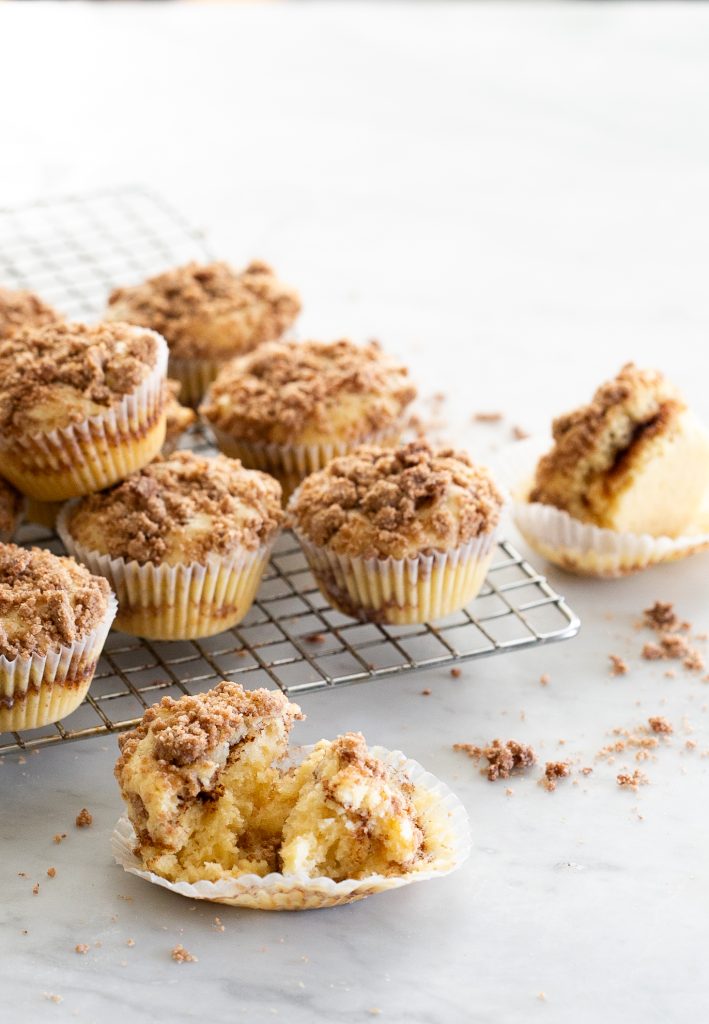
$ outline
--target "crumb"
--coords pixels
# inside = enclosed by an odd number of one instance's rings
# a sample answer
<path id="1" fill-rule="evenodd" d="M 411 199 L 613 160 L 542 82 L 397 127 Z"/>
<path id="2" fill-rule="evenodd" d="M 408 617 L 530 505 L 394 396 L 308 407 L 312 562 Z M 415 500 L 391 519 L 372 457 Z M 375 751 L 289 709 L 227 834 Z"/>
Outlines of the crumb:
<path id="1" fill-rule="evenodd" d="M 53 879 L 56 875 L 56 868 L 52 866 L 47 869 L 47 876 Z"/>
<path id="2" fill-rule="evenodd" d="M 661 632 L 669 631 L 672 632 L 678 630 L 681 625 L 680 621 L 674 610 L 672 603 L 656 601 L 651 607 L 644 610 L 642 624 L 648 628 Z"/>
<path id="3" fill-rule="evenodd" d="M 627 788 L 637 791 L 640 785 L 648 784 L 648 780 L 646 776 L 636 768 L 631 775 L 624 773 L 617 774 L 617 782 L 620 787 Z"/>
<path id="4" fill-rule="evenodd" d="M 118 898 L 126 902 L 132 903 L 133 901 L 133 897 L 131 896 L 126 895 L 118 894 Z"/>
<path id="5" fill-rule="evenodd" d="M 225 932 L 225 927 L 220 918 L 217 915 L 214 919 L 213 924 L 214 929 L 221 932 Z"/>
<path id="6" fill-rule="evenodd" d="M 368 1009 L 368 1013 L 373 1016 L 378 1015 L 382 1013 L 381 1009 L 377 1007 L 372 1007 Z"/>
<path id="7" fill-rule="evenodd" d="M 18 877 L 20 877 L 24 878 L 28 877 L 27 873 L 23 871 L 18 871 Z"/>
<path id="8" fill-rule="evenodd" d="M 453 745 L 453 749 L 462 751 L 475 760 L 485 757 L 489 764 L 485 771 L 489 781 L 495 781 L 500 778 L 505 779 L 509 778 L 511 773 L 523 770 L 536 762 L 536 755 L 532 747 L 510 739 L 504 743 L 498 739 L 494 739 L 491 744 L 486 747 L 479 747 L 471 744 L 459 743 Z"/>
<path id="9" fill-rule="evenodd" d="M 78 954 L 84 955 L 88 953 L 89 949 L 89 945 L 84 943 L 75 945 L 75 952 Z"/>
<path id="10" fill-rule="evenodd" d="M 87 808 L 82 808 L 76 818 L 75 823 L 77 827 L 82 828 L 91 826 L 93 822 L 92 814 L 89 812 Z"/>
<path id="11" fill-rule="evenodd" d="M 545 766 L 544 774 L 539 781 L 542 786 L 549 792 L 553 792 L 556 788 L 558 779 L 568 777 L 570 773 L 570 768 L 568 762 L 558 762 L 548 761 Z"/>
<path id="12" fill-rule="evenodd" d="M 530 434 L 523 428 L 515 424 L 512 429 L 512 435 L 515 440 L 524 440 L 529 438 Z"/>
<path id="13" fill-rule="evenodd" d="M 473 422 L 488 423 L 493 423 L 500 422 L 503 418 L 503 413 L 495 411 L 486 412 L 486 411 L 475 412 L 473 416 Z"/>
<path id="14" fill-rule="evenodd" d="M 660 660 L 665 656 L 662 648 L 657 643 L 649 642 L 642 647 L 641 656 L 646 660 Z"/>
<path id="15" fill-rule="evenodd" d="M 584 767 L 583 766 L 580 770 L 582 775 L 587 776 L 588 776 L 593 773 L 593 768 L 588 766 Z"/>
<path id="16" fill-rule="evenodd" d="M 53 841 L 56 845 L 60 843 L 66 838 L 67 834 L 65 833 L 58 833 L 53 836 Z"/>
<path id="17" fill-rule="evenodd" d="M 696 740 L 692 739 L 687 739 L 685 743 L 685 747 L 690 750 L 692 750 L 696 748 L 697 744 Z"/>
<path id="18" fill-rule="evenodd" d="M 185 963 L 198 962 L 198 959 L 194 956 L 180 944 L 176 944 L 171 951 L 171 956 L 173 960 L 179 963 Z"/>
<path id="19" fill-rule="evenodd" d="M 703 658 L 699 652 L 694 648 L 690 648 L 689 652 L 683 661 L 683 666 L 690 671 L 703 671 L 705 667 L 705 663 Z"/>
<path id="20" fill-rule="evenodd" d="M 540 676 L 539 681 L 542 686 L 547 686 L 550 682 L 550 676 L 546 673 L 544 673 Z"/>
<path id="21" fill-rule="evenodd" d="M 624 675 L 628 673 L 628 665 L 620 656 L 613 654 L 609 654 L 608 656 L 611 663 L 611 674 L 614 676 Z"/>
<path id="22" fill-rule="evenodd" d="M 462 671 L 460 668 L 455 667 L 450 669 L 450 673 L 451 677 L 456 678 L 460 678 Z"/>
<path id="23" fill-rule="evenodd" d="M 63 1000 L 62 996 L 54 993 L 44 992 L 43 997 L 47 1000 L 57 1004 L 61 1003 Z"/>
<path id="24" fill-rule="evenodd" d="M 665 671 L 664 676 L 667 678 L 673 679 L 676 678 L 677 674 L 676 670 L 672 669 L 668 669 L 670 670 Z"/>
<path id="25" fill-rule="evenodd" d="M 514 792 L 513 788 L 507 787 L 505 790 L 505 795 L 509 797 L 513 796 Z"/>
<path id="26" fill-rule="evenodd" d="M 537 999 L 541 1001 L 546 1001 L 547 997 L 545 992 L 544 991 L 540 991 L 537 995 Z"/>
<path id="27" fill-rule="evenodd" d="M 35 883 L 32 889 L 33 896 L 34 895 L 38 895 L 40 891 L 40 887 L 39 883 Z"/>
<path id="28" fill-rule="evenodd" d="M 320 633 L 314 633 L 305 637 L 306 641 L 313 644 L 321 644 L 325 642 L 326 638 L 324 634 Z"/>
<path id="29" fill-rule="evenodd" d="M 426 688 L 421 691 L 421 694 L 425 696 L 430 696 L 432 692 L 430 689 Z"/>
<path id="30" fill-rule="evenodd" d="M 650 727 L 654 733 L 663 734 L 672 734 L 674 730 L 672 725 L 662 716 L 651 716 L 648 720 Z"/>

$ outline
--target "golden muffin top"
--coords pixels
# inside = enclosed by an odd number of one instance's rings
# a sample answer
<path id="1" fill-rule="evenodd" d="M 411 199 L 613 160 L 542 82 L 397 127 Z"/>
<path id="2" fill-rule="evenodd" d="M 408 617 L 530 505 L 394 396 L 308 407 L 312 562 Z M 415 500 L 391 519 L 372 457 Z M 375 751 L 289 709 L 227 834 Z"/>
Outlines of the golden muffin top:
<path id="1" fill-rule="evenodd" d="M 9 289 L 0 287 L 0 339 L 7 337 L 25 327 L 38 327 L 63 320 L 61 314 L 55 310 L 32 291 L 21 289 Z"/>
<path id="2" fill-rule="evenodd" d="M 450 550 L 494 529 L 500 518 L 503 500 L 488 471 L 483 467 L 474 465 L 467 454 L 449 449 L 433 449 L 428 442 L 420 440 L 392 449 L 364 445 L 347 455 L 333 459 L 325 468 L 306 478 L 292 499 L 289 510 L 297 530 L 316 545 L 325 546 L 336 553 L 367 558 L 405 558 L 440 550 Z"/>
<path id="3" fill-rule="evenodd" d="M 332 439 L 360 439 L 398 424 L 404 408 L 416 397 L 416 390 L 409 380 L 407 369 L 384 354 L 376 342 L 361 347 L 345 339 L 328 343 L 315 341 L 293 342 L 276 342 L 261 346 L 249 355 L 234 360 L 221 370 L 199 410 L 215 427 L 236 438 L 257 442 L 302 443 Z"/>
<path id="4" fill-rule="evenodd" d="M 24 329 L 11 337 L 0 341 L 0 433 L 29 434 L 45 432 L 79 423 L 89 417 L 102 414 L 135 390 L 147 378 L 158 362 L 162 340 L 155 333 L 122 324 L 102 324 L 91 326 L 75 323 L 54 323 L 38 329 Z"/>
<path id="5" fill-rule="evenodd" d="M 25 549 L 12 544 L 0 544 L 0 655 L 9 659 L 34 654 L 44 655 L 51 648 L 60 645 L 69 645 L 91 633 L 100 623 L 107 611 L 110 589 L 107 581 L 90 573 L 88 569 L 67 557 L 61 557 L 39 548 Z"/>
<path id="6" fill-rule="evenodd" d="M 154 329 L 166 338 L 173 356 L 180 358 L 203 358 L 226 359 L 247 351 L 264 341 L 279 337 L 294 321 L 301 309 L 298 293 L 278 280 L 270 266 L 260 261 L 252 261 L 243 271 L 237 271 L 225 262 L 215 262 L 204 265 L 194 262 L 159 274 L 136 286 L 116 288 L 110 295 L 106 319 L 120 320 Z"/>
<path id="7" fill-rule="evenodd" d="M 239 461 L 225 456 L 205 457 L 190 451 L 180 451 L 151 463 L 106 491 L 85 496 L 67 511 L 65 527 L 69 535 L 80 545 L 93 551 L 138 562 L 173 565 L 205 561 L 212 555 L 228 555 L 242 548 L 253 550 L 270 540 L 282 522 L 281 487 L 275 479 L 261 472 L 245 469 Z"/>

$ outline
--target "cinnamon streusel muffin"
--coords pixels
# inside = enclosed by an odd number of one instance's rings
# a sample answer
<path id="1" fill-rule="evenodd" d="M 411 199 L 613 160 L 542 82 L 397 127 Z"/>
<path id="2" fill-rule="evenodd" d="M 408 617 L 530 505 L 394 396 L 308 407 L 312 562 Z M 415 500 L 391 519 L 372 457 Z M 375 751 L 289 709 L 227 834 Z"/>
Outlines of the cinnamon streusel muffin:
<path id="1" fill-rule="evenodd" d="M 162 454 L 167 455 L 174 451 L 180 438 L 197 420 L 196 412 L 192 409 L 181 404 L 178 400 L 178 396 L 180 389 L 180 382 L 169 379 L 166 382 L 167 399 L 166 412 L 166 428 L 165 441 L 163 445 Z"/>
<path id="2" fill-rule="evenodd" d="M 324 469 L 306 478 L 289 503 L 289 513 L 314 576 L 324 596 L 339 610 L 356 618 L 398 624 L 415 623 L 443 617 L 463 607 L 478 594 L 493 554 L 503 500 L 487 470 L 473 464 L 466 454 L 448 449 L 435 450 L 425 441 L 418 441 L 390 450 L 367 445 L 331 461 Z"/>
<path id="3" fill-rule="evenodd" d="M 345 903 L 382 890 L 452 870 L 460 861 L 456 832 L 467 831 L 464 812 L 440 783 L 419 769 L 415 783 L 403 756 L 368 749 L 361 734 L 349 733 L 307 749 L 299 766 L 286 757 L 292 724 L 304 716 L 281 693 L 264 690 L 246 691 L 238 684 L 223 681 L 210 692 L 176 701 L 168 697 L 146 712 L 137 728 L 120 738 L 116 775 L 133 829 L 133 850 L 144 868 L 170 883 L 179 883 L 182 894 L 264 909 L 300 909 Z"/>
<path id="4" fill-rule="evenodd" d="M 283 517 L 279 484 L 265 474 L 244 469 L 239 462 L 220 455 L 209 459 L 186 450 L 155 461 L 112 488 L 68 504 L 60 513 L 57 529 L 69 552 L 110 581 L 119 599 L 116 629 L 155 639 L 180 639 L 209 636 L 234 626 L 245 616 L 253 601 Z"/>
<path id="5" fill-rule="evenodd" d="M 32 291 L 22 289 L 16 290 L 0 287 L 0 340 L 4 339 L 26 327 L 35 328 L 60 321 L 64 318 Z"/>
<path id="6" fill-rule="evenodd" d="M 22 517 L 23 505 L 23 497 L 8 483 L 0 477 L 0 542 L 6 542 L 11 539 Z"/>
<path id="7" fill-rule="evenodd" d="M 0 731 L 32 729 L 57 721 L 71 713 L 79 704 L 88 690 L 116 609 L 116 602 L 105 579 L 94 576 L 71 558 L 61 558 L 39 548 L 27 549 L 10 544 L 0 544 Z"/>
<path id="8" fill-rule="evenodd" d="M 319 470 L 334 456 L 341 455 L 362 443 L 396 444 L 401 433 L 403 412 L 417 394 L 404 367 L 384 354 L 376 342 L 359 347 L 346 339 L 330 343 L 312 341 L 271 343 L 223 368 L 199 410 L 214 431 L 220 450 L 279 478 L 286 498 L 307 474 Z"/>
<path id="9" fill-rule="evenodd" d="M 266 263 L 254 261 L 239 273 L 223 261 L 204 265 L 193 263 L 161 273 L 136 286 L 116 288 L 110 296 L 106 319 L 124 321 L 153 329 L 165 337 L 170 349 L 170 375 L 181 382 L 181 401 L 196 405 L 224 362 L 255 347 L 262 342 L 277 338 L 292 324 L 300 311 L 300 300 L 296 291 L 280 282 Z"/>
<path id="10" fill-rule="evenodd" d="M 165 398 L 164 383 L 167 352 L 163 338 L 151 331 L 120 324 L 83 325 L 58 323 L 35 329 L 26 329 L 0 342 L 0 472 L 25 494 L 41 501 L 57 501 L 105 488 L 145 464 L 159 452 L 165 436 Z"/>

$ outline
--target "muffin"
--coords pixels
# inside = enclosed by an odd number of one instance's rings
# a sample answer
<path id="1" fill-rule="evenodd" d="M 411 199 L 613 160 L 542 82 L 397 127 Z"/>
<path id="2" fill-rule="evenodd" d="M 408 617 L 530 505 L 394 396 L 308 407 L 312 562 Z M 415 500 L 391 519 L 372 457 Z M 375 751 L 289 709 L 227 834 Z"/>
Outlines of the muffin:
<path id="1" fill-rule="evenodd" d="M 331 461 L 324 469 L 306 478 L 289 503 L 289 515 L 322 595 L 340 611 L 357 619 L 408 625 L 440 618 L 464 607 L 478 594 L 493 555 L 503 500 L 487 470 L 473 464 L 466 454 L 448 449 L 435 450 L 423 439 L 392 450 L 367 445 Z"/>
<path id="2" fill-rule="evenodd" d="M 168 379 L 166 383 L 167 400 L 166 409 L 166 429 L 165 440 L 161 454 L 166 455 L 174 451 L 181 437 L 197 420 L 196 412 L 192 409 L 181 404 L 178 400 L 180 385 L 179 381 Z"/>
<path id="3" fill-rule="evenodd" d="M 611 577 L 642 569 L 652 564 L 677 559 L 709 546 L 706 502 L 709 491 L 709 434 L 676 390 L 659 372 L 642 370 L 628 363 L 615 378 L 598 388 L 591 403 L 556 419 L 553 424 L 554 447 L 538 461 L 532 483 L 522 488 L 514 505 L 515 522 L 528 543 L 548 560 L 577 573 Z"/>
<path id="4" fill-rule="evenodd" d="M 120 601 L 115 627 L 124 632 L 155 639 L 182 639 L 208 636 L 232 627 L 242 620 L 253 601 L 283 517 L 279 483 L 264 474 L 244 469 L 239 462 L 220 455 L 209 459 L 186 450 L 155 461 L 112 488 L 68 504 L 61 512 L 56 526 L 67 550 L 97 574 L 107 576 Z"/>
<path id="5" fill-rule="evenodd" d="M 165 400 L 164 383 L 167 352 L 163 338 L 151 331 L 114 323 L 90 326 L 60 323 L 23 331 L 0 342 L 0 473 L 27 496 L 46 502 L 59 501 L 107 487 L 149 462 L 160 450 L 165 436 Z"/>
<path id="6" fill-rule="evenodd" d="M 11 539 L 21 520 L 23 509 L 23 500 L 21 495 L 6 481 L 0 478 L 0 542 L 4 543 Z"/>
<path id="7" fill-rule="evenodd" d="M 346 339 L 330 343 L 312 341 L 271 343 L 242 358 L 236 359 L 220 372 L 199 411 L 212 428 L 221 451 L 241 459 L 245 465 L 264 470 L 280 480 L 286 498 L 305 476 L 322 468 L 333 456 L 345 454 L 361 443 L 396 444 L 401 433 L 404 409 L 417 396 L 405 367 L 384 355 L 376 342 L 360 347 Z"/>
<path id="8" fill-rule="evenodd" d="M 26 327 L 35 328 L 60 321 L 64 318 L 32 291 L 22 289 L 16 290 L 0 287 L 0 340 L 7 338 Z"/>
<path id="9" fill-rule="evenodd" d="M 304 909 L 345 903 L 382 890 L 448 872 L 464 859 L 469 841 L 465 812 L 447 788 L 400 754 L 368 749 L 363 736 L 352 732 L 304 750 L 300 765 L 287 756 L 289 735 L 294 722 L 303 717 L 299 708 L 278 692 L 263 690 L 247 691 L 234 682 L 221 682 L 210 692 L 176 701 L 167 697 L 146 712 L 137 728 L 118 739 L 121 750 L 115 772 L 132 826 L 119 822 L 118 841 L 130 843 L 128 858 L 139 858 L 139 873 L 187 896 L 267 909 Z M 114 847 L 120 862 L 127 866 L 124 849 Z"/>
<path id="10" fill-rule="evenodd" d="M 88 690 L 116 609 L 116 603 L 106 580 L 95 576 L 72 559 L 59 557 L 39 548 L 25 549 L 9 543 L 0 546 L 0 732 L 35 728 L 55 722 L 71 713 L 81 702 Z"/>
<path id="11" fill-rule="evenodd" d="M 255 260 L 239 273 L 225 262 L 215 262 L 204 265 L 193 263 L 164 272 L 136 286 L 117 288 L 110 295 L 106 319 L 123 321 L 153 329 L 165 337 L 170 349 L 169 374 L 181 383 L 180 400 L 188 404 L 196 405 L 224 362 L 280 335 L 291 326 L 300 311 L 300 300 L 296 291 L 280 282 L 267 264 Z"/>

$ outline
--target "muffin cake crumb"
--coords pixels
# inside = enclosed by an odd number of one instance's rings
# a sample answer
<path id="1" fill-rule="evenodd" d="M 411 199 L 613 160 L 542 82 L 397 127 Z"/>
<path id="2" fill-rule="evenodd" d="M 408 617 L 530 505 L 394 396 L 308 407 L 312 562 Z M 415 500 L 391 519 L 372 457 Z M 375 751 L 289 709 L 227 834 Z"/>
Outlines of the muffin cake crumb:
<path id="1" fill-rule="evenodd" d="M 198 958 L 193 955 L 181 944 L 176 944 L 171 951 L 171 956 L 173 960 L 179 963 L 187 963 L 198 962 Z"/>

